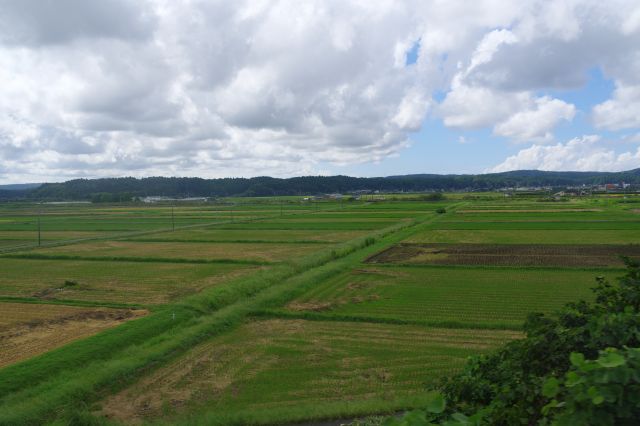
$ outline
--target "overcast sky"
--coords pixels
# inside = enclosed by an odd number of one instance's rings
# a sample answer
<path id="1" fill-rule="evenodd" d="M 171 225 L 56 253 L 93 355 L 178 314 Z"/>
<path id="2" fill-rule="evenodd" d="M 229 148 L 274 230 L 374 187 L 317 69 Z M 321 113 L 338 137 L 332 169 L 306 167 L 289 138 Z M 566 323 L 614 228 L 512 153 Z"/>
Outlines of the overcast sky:
<path id="1" fill-rule="evenodd" d="M 337 174 L 372 176 L 412 173 L 469 173 L 521 169 L 613 171 L 640 167 L 640 1 L 419 0 L 285 1 L 0 0 L 0 183 L 59 181 L 80 177 L 145 176 L 154 175 L 216 177 L 231 176 Z"/>

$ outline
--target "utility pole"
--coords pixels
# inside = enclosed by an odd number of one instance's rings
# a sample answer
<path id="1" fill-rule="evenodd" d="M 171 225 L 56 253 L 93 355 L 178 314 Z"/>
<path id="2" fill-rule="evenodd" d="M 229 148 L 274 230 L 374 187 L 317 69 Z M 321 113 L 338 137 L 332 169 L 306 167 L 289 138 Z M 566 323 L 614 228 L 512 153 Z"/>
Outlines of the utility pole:
<path id="1" fill-rule="evenodd" d="M 40 210 L 40 206 L 39 205 L 37 212 L 37 225 L 38 241 L 38 245 L 40 248 L 41 244 L 41 221 L 40 214 L 41 214 Z"/>

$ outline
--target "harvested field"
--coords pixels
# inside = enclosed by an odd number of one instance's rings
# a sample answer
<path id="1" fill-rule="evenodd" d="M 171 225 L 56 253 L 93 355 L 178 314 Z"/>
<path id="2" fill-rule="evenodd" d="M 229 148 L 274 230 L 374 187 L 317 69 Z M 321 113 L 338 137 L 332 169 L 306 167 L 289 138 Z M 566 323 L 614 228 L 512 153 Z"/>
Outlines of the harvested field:
<path id="1" fill-rule="evenodd" d="M 618 256 L 640 257 L 640 245 L 606 245 L 522 244 L 503 245 L 477 244 L 398 244 L 369 258 L 366 263 L 432 264 L 438 265 L 528 266 L 573 267 L 621 267 L 625 264 Z"/>
<path id="2" fill-rule="evenodd" d="M 23 297 L 34 297 L 46 299 L 148 304 L 164 303 L 257 270 L 257 267 L 226 264 L 198 264 L 117 262 L 117 267 L 107 262 L 72 260 L 44 260 L 0 258 L 0 296 Z"/>
<path id="3" fill-rule="evenodd" d="M 219 415 L 232 416 L 233 412 L 273 409 L 309 404 L 319 405 L 346 400 L 354 402 L 381 399 L 389 401 L 424 392 L 425 385 L 440 376 L 457 370 L 469 355 L 489 350 L 507 341 L 520 337 L 519 332 L 487 330 L 457 330 L 394 325 L 330 322 L 310 322 L 298 320 L 267 320 L 248 323 L 232 333 L 215 338 L 197 346 L 180 358 L 157 370 L 123 391 L 102 401 L 102 413 L 110 419 L 137 422 L 160 417 L 177 416 L 189 409 L 213 410 Z"/>
<path id="4" fill-rule="evenodd" d="M 239 229 L 251 232 L 254 230 L 280 230 L 284 231 L 307 230 L 318 230 L 347 231 L 358 230 L 362 231 L 380 229 L 388 226 L 399 221 L 394 219 L 386 220 L 381 219 L 375 220 L 362 220 L 344 221 L 340 220 L 326 221 L 316 221 L 312 219 L 300 219 L 296 221 L 283 219 L 284 220 L 259 221 L 248 223 L 240 223 L 220 225 L 217 229 Z"/>
<path id="5" fill-rule="evenodd" d="M 76 307 L 70 306 L 18 303 L 0 303 L 2 314 L 0 321 L 0 368 L 61 346 L 75 340 L 91 335 L 129 320 L 134 319 L 146 314 L 145 310 L 136 310 Z"/>
<path id="6" fill-rule="evenodd" d="M 42 249 L 32 253 L 51 255 L 98 257 L 118 257 L 172 259 L 185 259 L 206 260 L 227 259 L 247 261 L 266 262 L 282 261 L 295 255 L 298 256 L 322 249 L 322 245 L 316 244 L 277 244 L 226 243 L 222 244 L 208 243 L 158 242 L 105 241 L 99 241 Z"/>
<path id="7" fill-rule="evenodd" d="M 164 241 L 205 242 L 209 241 L 216 242 L 238 242 L 247 241 L 252 242 L 256 241 L 267 242 L 303 242 L 307 241 L 316 242 L 336 243 L 356 238 L 366 233 L 362 231 L 334 231 L 296 230 L 285 232 L 278 230 L 253 230 L 249 232 L 243 230 L 211 229 L 191 229 L 189 230 L 152 234 L 134 238 L 128 239 L 128 241 Z"/>

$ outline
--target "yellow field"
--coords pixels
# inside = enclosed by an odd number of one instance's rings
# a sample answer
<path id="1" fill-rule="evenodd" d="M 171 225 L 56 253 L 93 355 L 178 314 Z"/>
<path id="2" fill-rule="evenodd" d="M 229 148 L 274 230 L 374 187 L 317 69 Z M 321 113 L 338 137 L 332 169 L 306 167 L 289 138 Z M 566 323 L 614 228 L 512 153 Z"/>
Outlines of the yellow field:
<path id="1" fill-rule="evenodd" d="M 89 336 L 103 330 L 117 325 L 145 314 L 145 310 L 131 310 L 100 308 L 92 308 L 68 306 L 20 303 L 2 303 L 2 314 L 0 320 L 0 367 L 8 365 L 64 345 L 74 340 Z"/>

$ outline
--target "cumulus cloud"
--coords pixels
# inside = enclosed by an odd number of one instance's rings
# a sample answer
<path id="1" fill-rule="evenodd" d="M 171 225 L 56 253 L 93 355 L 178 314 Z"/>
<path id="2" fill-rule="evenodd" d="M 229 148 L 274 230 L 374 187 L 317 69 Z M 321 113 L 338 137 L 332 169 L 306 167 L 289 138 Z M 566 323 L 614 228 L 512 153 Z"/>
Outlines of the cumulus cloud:
<path id="1" fill-rule="evenodd" d="M 22 0 L 18 1 L 0 0 L 0 42 L 11 45 L 23 45 L 36 46 L 62 44 L 85 38 L 117 38 L 127 40 L 145 38 L 151 35 L 155 21 L 155 15 L 144 11 L 142 0 L 137 4 L 123 0 L 106 0 L 98 2 L 90 2 L 79 0 Z"/>
<path id="2" fill-rule="evenodd" d="M 636 151 L 630 151 L 617 154 L 614 150 L 602 145 L 600 136 L 594 135 L 588 135 L 579 138 L 575 138 L 565 143 L 560 143 L 553 145 L 535 145 L 521 150 L 515 155 L 508 157 L 505 161 L 490 169 L 489 172 L 501 172 L 513 170 L 522 170 L 575 171 L 620 171 L 635 168 L 640 165 L 640 145 Z"/>
<path id="3" fill-rule="evenodd" d="M 631 128 L 636 128 L 640 127 L 640 84 L 632 86 L 620 85 L 615 89 L 613 98 L 595 106 L 593 109 L 593 116 L 594 122 L 597 127 L 613 130 L 617 130 Z"/>
<path id="4" fill-rule="evenodd" d="M 547 142 L 553 139 L 551 131 L 559 123 L 564 120 L 570 121 L 574 117 L 576 110 L 575 106 L 567 103 L 558 99 L 552 99 L 548 97 L 540 97 L 534 101 L 530 109 L 527 109 L 517 112 L 504 121 L 496 125 L 494 129 L 495 134 L 506 137 L 518 142 Z"/>
<path id="5" fill-rule="evenodd" d="M 552 131 L 562 120 L 572 120 L 575 114 L 575 106 L 558 99 L 553 99 L 547 96 L 537 97 L 530 91 L 522 90 L 509 91 L 473 81 L 476 69 L 492 62 L 495 55 L 505 46 L 517 44 L 519 39 L 511 30 L 492 30 L 481 40 L 470 58 L 468 66 L 464 67 L 453 77 L 451 89 L 438 109 L 446 126 L 467 129 L 473 128 L 494 127 L 494 134 L 506 137 L 516 142 L 549 141 L 553 140 Z"/>
<path id="6" fill-rule="evenodd" d="M 594 123 L 605 129 L 638 128 L 636 109 L 640 84 L 640 12 L 636 2 L 620 0 L 615 7 L 593 0 L 503 2 L 499 0 L 459 1 L 296 1 L 110 0 L 91 2 L 76 0 L 42 1 L 0 1 L 0 181 L 58 180 L 77 176 L 154 175 L 246 176 L 267 174 L 279 176 L 313 173 L 329 164 L 347 164 L 382 161 L 410 146 L 410 134 L 419 130 L 428 115 L 453 128 L 490 128 L 495 134 L 519 142 L 552 143 L 554 127 L 576 115 L 575 106 L 541 94 L 539 90 L 576 88 L 585 83 L 587 70 L 597 66 L 619 85 L 612 99 L 594 108 Z M 416 63 L 405 63 L 409 50 L 417 49 Z M 446 93 L 441 103 L 434 99 L 434 93 Z"/>

